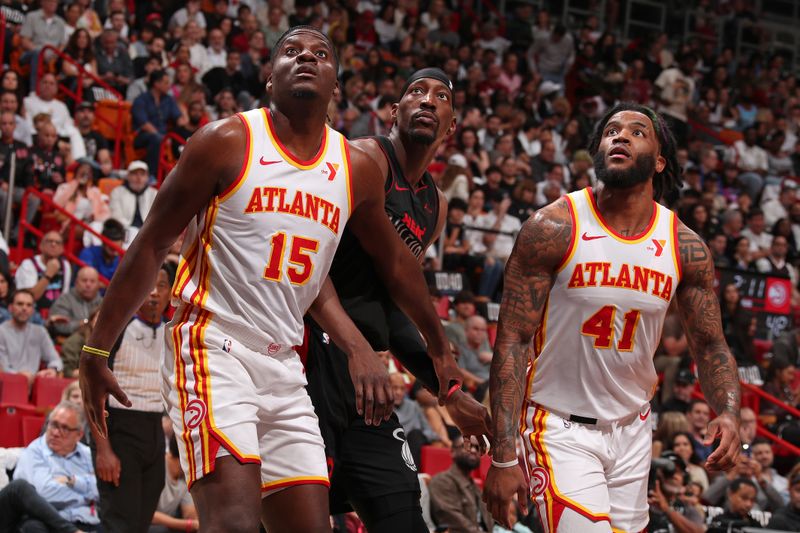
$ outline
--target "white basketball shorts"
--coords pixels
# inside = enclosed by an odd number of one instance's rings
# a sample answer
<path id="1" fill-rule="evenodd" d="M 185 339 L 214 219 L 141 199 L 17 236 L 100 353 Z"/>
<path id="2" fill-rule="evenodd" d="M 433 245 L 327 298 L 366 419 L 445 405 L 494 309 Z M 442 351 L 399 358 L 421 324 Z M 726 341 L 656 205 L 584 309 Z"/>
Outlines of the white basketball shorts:
<path id="1" fill-rule="evenodd" d="M 595 530 L 640 532 L 648 525 L 647 482 L 651 459 L 651 425 L 649 419 L 649 406 L 623 420 L 607 423 L 587 424 L 569 421 L 570 414 L 554 412 L 529 402 L 523 414 L 524 424 L 521 431 L 526 449 L 526 462 L 531 484 L 531 497 L 536 504 L 545 532 L 572 533 L 566 523 L 575 523 L 572 511 L 588 520 L 586 530 L 589 524 L 600 526 L 603 521 L 609 526 L 590 529 Z M 571 515 L 570 521 L 561 521 L 566 512 Z"/>
<path id="2" fill-rule="evenodd" d="M 317 417 L 305 388 L 306 381 L 301 360 L 293 348 L 271 344 L 258 351 L 244 345 L 218 328 L 209 313 L 192 306 L 181 306 L 166 334 L 162 392 L 179 446 L 181 462 L 189 487 L 197 480 L 214 471 L 215 458 L 230 454 L 240 462 L 261 464 L 262 496 L 293 485 L 306 484 L 329 484 L 326 460 Z"/>

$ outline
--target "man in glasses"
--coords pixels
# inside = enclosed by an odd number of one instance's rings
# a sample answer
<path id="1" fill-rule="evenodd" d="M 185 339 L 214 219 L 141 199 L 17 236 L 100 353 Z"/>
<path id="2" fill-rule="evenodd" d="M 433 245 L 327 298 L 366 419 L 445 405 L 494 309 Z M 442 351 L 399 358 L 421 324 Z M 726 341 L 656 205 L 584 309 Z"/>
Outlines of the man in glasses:
<path id="1" fill-rule="evenodd" d="M 44 435 L 33 441 L 21 454 L 15 473 L 15 479 L 23 479 L 33 485 L 40 496 L 57 508 L 60 515 L 81 531 L 90 531 L 97 529 L 99 522 L 94 503 L 98 498 L 98 494 L 90 449 L 79 441 L 83 435 L 84 419 L 83 410 L 78 406 L 70 402 L 60 402 L 52 412 Z M 20 527 L 23 531 L 45 529 L 44 523 L 32 524 L 37 519 L 30 519 Z"/>
<path id="2" fill-rule="evenodd" d="M 52 231 L 45 234 L 40 243 L 40 254 L 22 261 L 15 275 L 15 281 L 17 289 L 29 289 L 33 294 L 38 309 L 48 309 L 52 304 L 62 293 L 67 292 L 72 284 L 72 268 L 69 262 L 63 257 L 64 243 L 59 231 Z"/>

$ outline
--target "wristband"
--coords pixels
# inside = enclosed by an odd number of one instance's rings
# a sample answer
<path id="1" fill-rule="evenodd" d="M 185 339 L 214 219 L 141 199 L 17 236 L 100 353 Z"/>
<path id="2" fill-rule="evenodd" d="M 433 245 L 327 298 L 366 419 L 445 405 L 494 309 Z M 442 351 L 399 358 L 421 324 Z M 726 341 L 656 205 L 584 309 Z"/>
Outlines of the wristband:
<path id="1" fill-rule="evenodd" d="M 493 459 L 492 459 L 491 463 L 494 467 L 503 469 L 507 468 L 511 468 L 519 465 L 519 460 L 515 459 L 511 461 L 502 462 L 498 462 Z"/>
<path id="2" fill-rule="evenodd" d="M 98 356 L 108 358 L 110 357 L 110 352 L 102 349 L 92 347 L 84 344 L 82 350 L 87 353 Z"/>
<path id="3" fill-rule="evenodd" d="M 445 400 L 445 401 L 449 401 L 452 395 L 462 387 L 459 383 L 455 383 L 455 384 L 451 386 L 447 393 Z"/>
<path id="4" fill-rule="evenodd" d="M 192 522 L 190 519 L 186 519 L 185 524 L 185 529 L 187 533 L 190 533 L 192 530 Z"/>

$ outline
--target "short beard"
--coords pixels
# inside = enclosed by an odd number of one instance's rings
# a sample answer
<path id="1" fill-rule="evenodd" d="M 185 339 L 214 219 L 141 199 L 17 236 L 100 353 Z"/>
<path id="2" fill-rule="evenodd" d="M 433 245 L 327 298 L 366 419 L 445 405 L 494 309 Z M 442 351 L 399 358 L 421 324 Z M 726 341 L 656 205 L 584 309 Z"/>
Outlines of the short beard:
<path id="1" fill-rule="evenodd" d="M 480 465 L 480 459 L 467 456 L 459 456 L 454 458 L 454 462 L 455 462 L 457 466 L 465 470 L 472 471 Z"/>
<path id="2" fill-rule="evenodd" d="M 408 134 L 409 139 L 414 142 L 420 144 L 427 146 L 433 144 L 436 139 L 435 135 L 423 131 L 419 131 L 414 129 L 409 129 Z"/>
<path id="3" fill-rule="evenodd" d="M 606 166 L 605 160 L 607 152 L 602 151 L 598 151 L 593 157 L 595 172 L 598 179 L 603 182 L 606 187 L 613 189 L 626 189 L 646 182 L 654 176 L 655 172 L 655 157 L 649 154 L 645 154 L 637 156 L 633 166 L 625 170 L 609 170 Z"/>

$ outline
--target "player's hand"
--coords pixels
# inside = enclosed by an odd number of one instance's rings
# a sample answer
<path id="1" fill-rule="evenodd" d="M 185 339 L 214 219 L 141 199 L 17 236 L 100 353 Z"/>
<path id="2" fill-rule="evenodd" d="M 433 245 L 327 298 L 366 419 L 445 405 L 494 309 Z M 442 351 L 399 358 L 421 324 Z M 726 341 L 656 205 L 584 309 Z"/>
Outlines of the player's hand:
<path id="1" fill-rule="evenodd" d="M 101 448 L 98 446 L 95 469 L 98 478 L 108 483 L 111 483 L 115 486 L 119 487 L 121 468 L 121 463 L 118 457 L 108 445 Z"/>
<path id="2" fill-rule="evenodd" d="M 527 504 L 529 492 L 529 488 L 521 468 L 517 466 L 509 468 L 499 468 L 492 466 L 489 470 L 484 484 L 483 499 L 489 512 L 496 521 L 508 529 L 512 527 L 511 513 L 515 510 L 510 504 L 516 492 L 523 514 L 527 514 Z"/>
<path id="3" fill-rule="evenodd" d="M 716 450 L 709 456 L 705 465 L 706 469 L 710 471 L 725 471 L 731 469 L 736 463 L 741 449 L 741 445 L 739 435 L 739 423 L 734 416 L 727 414 L 722 414 L 709 423 L 707 433 L 703 444 L 707 446 L 712 444 L 715 440 L 719 439 L 720 443 Z"/>
<path id="4" fill-rule="evenodd" d="M 105 405 L 109 394 L 113 395 L 118 401 L 127 407 L 131 407 L 132 404 L 120 387 L 112 372 L 108 367 L 108 362 L 106 358 L 82 352 L 80 362 L 79 382 L 84 406 L 89 422 L 103 438 L 107 438 L 107 431 Z"/>
<path id="5" fill-rule="evenodd" d="M 455 390 L 460 389 L 463 379 L 462 373 L 453 356 L 449 352 L 441 357 L 433 357 L 432 360 L 439 383 L 438 402 L 441 406 L 446 405 L 447 398 L 455 392 Z"/>
<path id="6" fill-rule="evenodd" d="M 487 449 L 486 442 L 492 442 L 492 434 L 490 429 L 491 419 L 489 412 L 484 406 L 476 401 L 472 396 L 461 391 L 457 391 L 446 405 L 447 410 L 451 417 L 462 433 L 465 441 L 470 441 L 470 437 L 475 437 L 481 449 L 481 454 L 492 451 Z M 489 440 L 485 441 L 484 436 Z"/>
<path id="7" fill-rule="evenodd" d="M 348 366 L 356 397 L 356 407 L 359 415 L 363 415 L 366 425 L 379 425 L 382 420 L 388 420 L 394 408 L 393 394 L 387 370 L 380 357 L 371 350 L 354 352 L 348 359 Z"/>

